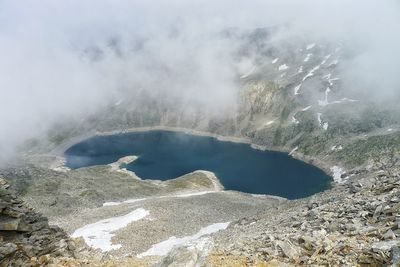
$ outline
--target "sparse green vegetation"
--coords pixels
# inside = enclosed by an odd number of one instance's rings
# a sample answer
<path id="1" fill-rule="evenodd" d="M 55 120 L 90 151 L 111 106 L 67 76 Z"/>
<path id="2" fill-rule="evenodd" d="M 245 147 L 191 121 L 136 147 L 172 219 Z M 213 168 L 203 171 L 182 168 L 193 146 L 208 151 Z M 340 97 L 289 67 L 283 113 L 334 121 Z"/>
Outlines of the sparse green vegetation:
<path id="1" fill-rule="evenodd" d="M 370 160 L 375 161 L 384 161 L 388 159 L 391 160 L 400 156 L 400 133 L 394 133 L 394 134 L 379 136 L 373 136 L 366 139 L 357 141 L 347 146 L 341 151 L 339 152 L 337 157 L 344 162 L 350 166 L 355 167 L 366 163 Z"/>

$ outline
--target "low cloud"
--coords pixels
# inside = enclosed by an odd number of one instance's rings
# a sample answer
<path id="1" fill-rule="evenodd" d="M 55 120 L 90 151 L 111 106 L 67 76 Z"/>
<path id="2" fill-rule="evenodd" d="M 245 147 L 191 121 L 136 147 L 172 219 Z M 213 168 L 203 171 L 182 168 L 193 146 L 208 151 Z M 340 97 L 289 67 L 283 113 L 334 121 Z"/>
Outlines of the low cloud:
<path id="1" fill-rule="evenodd" d="M 134 94 L 141 89 L 155 95 L 162 93 L 181 98 L 188 103 L 199 103 L 212 110 L 235 105 L 237 89 L 237 69 L 250 67 L 252 58 L 239 62 L 235 55 L 242 43 L 237 38 L 235 43 L 223 33 L 231 29 L 250 30 L 258 28 L 284 26 L 273 36 L 274 40 L 297 38 L 342 43 L 352 54 L 343 64 L 341 70 L 350 90 L 360 90 L 363 94 L 377 96 L 383 101 L 399 96 L 400 80 L 397 73 L 400 68 L 400 36 L 398 26 L 400 22 L 400 9 L 398 1 L 346 0 L 332 1 L 302 0 L 248 1 L 228 0 L 214 1 L 165 1 L 161 0 L 149 1 L 106 0 L 70 1 L 30 0 L 26 1 L 5 0 L 0 2 L 0 93 L 0 157 L 6 157 L 18 143 L 28 138 L 45 132 L 51 124 L 67 116 L 78 117 L 95 111 L 115 95 Z"/>

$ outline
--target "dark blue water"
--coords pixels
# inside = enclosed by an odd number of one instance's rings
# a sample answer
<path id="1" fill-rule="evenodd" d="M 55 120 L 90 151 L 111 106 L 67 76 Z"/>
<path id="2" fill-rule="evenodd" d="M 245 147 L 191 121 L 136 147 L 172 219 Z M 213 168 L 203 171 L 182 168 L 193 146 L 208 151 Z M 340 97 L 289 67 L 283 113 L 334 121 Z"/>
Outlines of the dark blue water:
<path id="1" fill-rule="evenodd" d="M 129 155 L 138 155 L 138 159 L 125 167 L 134 172 L 143 179 L 153 179 L 166 180 L 178 177 L 196 170 L 208 170 L 214 172 L 226 189 L 258 194 L 267 194 L 280 196 L 292 199 L 305 197 L 329 188 L 332 179 L 321 170 L 313 166 L 293 158 L 285 153 L 252 149 L 249 145 L 223 141 L 213 138 L 166 131 L 150 131 L 93 137 L 71 147 L 65 153 L 67 161 L 66 165 L 73 169 L 96 165 L 108 164 L 116 161 L 120 158 Z"/>

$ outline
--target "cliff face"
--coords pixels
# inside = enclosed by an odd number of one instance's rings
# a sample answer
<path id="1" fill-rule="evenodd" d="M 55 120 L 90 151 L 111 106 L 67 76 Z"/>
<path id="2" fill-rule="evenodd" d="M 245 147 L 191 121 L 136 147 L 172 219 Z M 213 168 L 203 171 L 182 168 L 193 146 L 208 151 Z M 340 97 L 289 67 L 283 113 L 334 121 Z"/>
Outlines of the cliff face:
<path id="1" fill-rule="evenodd" d="M 36 266 L 49 257 L 73 257 L 75 247 L 74 242 L 70 240 L 68 235 L 60 228 L 56 226 L 49 226 L 47 218 L 36 212 L 15 195 L 8 190 L 9 186 L 7 182 L 0 177 L 0 266 Z"/>

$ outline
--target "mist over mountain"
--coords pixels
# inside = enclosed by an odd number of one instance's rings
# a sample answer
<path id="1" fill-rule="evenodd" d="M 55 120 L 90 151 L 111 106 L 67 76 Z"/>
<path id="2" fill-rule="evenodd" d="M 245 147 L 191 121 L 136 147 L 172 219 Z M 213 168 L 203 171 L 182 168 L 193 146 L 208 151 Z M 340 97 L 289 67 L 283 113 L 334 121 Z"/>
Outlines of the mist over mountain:
<path id="1" fill-rule="evenodd" d="M 77 120 L 89 114 L 94 114 L 108 105 L 124 98 L 132 99 L 132 106 L 139 95 L 165 99 L 166 103 L 173 105 L 178 102 L 187 107 L 186 113 L 190 113 L 193 106 L 200 106 L 205 112 L 220 116 L 237 108 L 237 100 L 240 83 L 239 78 L 262 61 L 272 61 L 268 54 L 260 54 L 260 47 L 270 47 L 277 53 L 287 53 L 301 44 L 316 43 L 328 44 L 343 49 L 339 75 L 345 89 L 362 99 L 382 104 L 395 102 L 399 97 L 400 81 L 396 75 L 400 67 L 400 37 L 398 25 L 400 25 L 400 9 L 398 1 L 300 1 L 289 0 L 279 1 L 123 1 L 32 1 L 1 1 L 0 6 L 0 69 L 3 74 L 0 78 L 1 97 L 0 112 L 0 142 L 1 158 L 7 158 L 17 145 L 29 138 L 44 134 L 54 123 L 73 118 Z"/>

